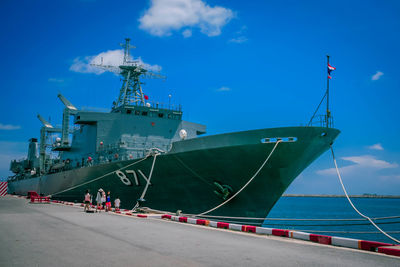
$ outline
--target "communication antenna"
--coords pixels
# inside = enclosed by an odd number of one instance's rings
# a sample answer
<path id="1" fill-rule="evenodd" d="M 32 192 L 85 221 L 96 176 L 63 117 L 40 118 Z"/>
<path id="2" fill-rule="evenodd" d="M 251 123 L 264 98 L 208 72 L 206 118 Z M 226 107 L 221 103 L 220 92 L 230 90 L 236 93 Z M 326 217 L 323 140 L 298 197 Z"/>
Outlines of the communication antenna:
<path id="1" fill-rule="evenodd" d="M 125 38 L 125 45 L 124 43 L 120 43 L 120 46 L 124 48 L 124 53 L 123 64 L 128 63 L 130 59 L 130 49 L 135 48 L 136 48 L 135 46 L 131 45 L 130 44 L 130 40 L 132 39 L 128 38 Z"/>

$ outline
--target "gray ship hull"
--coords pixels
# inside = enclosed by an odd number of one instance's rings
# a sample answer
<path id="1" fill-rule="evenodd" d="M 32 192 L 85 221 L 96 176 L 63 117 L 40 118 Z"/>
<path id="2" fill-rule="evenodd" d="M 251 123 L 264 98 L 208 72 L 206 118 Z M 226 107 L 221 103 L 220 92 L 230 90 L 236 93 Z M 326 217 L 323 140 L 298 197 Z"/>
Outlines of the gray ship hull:
<path id="1" fill-rule="evenodd" d="M 297 141 L 279 143 L 268 162 L 252 182 L 236 197 L 225 205 L 215 211 L 211 215 L 246 217 L 265 217 L 283 193 L 296 177 L 331 145 L 339 133 L 336 129 L 317 127 L 290 127 L 284 128 L 265 129 L 203 137 L 174 143 L 171 151 L 156 157 L 151 183 L 145 195 L 146 201 L 144 205 L 154 209 L 174 212 L 181 209 L 184 213 L 197 214 L 208 210 L 224 202 L 214 182 L 230 186 L 233 194 L 242 188 L 261 166 L 271 152 L 276 143 L 261 143 L 261 139 L 269 137 L 296 137 Z M 52 195 L 53 199 L 82 202 L 85 190 L 89 189 L 95 198 L 97 190 L 101 188 L 111 192 L 112 199 L 119 197 L 123 208 L 132 208 L 144 190 L 149 176 L 154 156 L 143 159 L 113 162 L 56 173 L 39 177 L 9 182 L 9 193 L 25 194 L 29 191 L 35 191 L 47 195 Z"/>

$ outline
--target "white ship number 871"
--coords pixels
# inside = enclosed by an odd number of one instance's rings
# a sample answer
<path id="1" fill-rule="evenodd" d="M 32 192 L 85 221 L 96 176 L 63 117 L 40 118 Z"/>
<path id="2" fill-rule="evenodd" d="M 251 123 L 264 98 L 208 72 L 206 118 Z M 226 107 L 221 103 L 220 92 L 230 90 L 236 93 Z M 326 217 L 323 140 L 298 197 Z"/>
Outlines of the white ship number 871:
<path id="1" fill-rule="evenodd" d="M 125 173 L 119 170 L 115 171 L 115 173 L 119 178 L 120 178 L 121 182 L 127 186 L 131 186 L 133 185 L 132 180 L 135 182 L 136 186 L 140 186 L 140 182 L 138 178 L 137 173 L 133 170 L 125 170 Z M 141 170 L 137 170 L 137 171 L 142 177 L 145 181 L 151 185 L 148 178 L 145 176 Z"/>

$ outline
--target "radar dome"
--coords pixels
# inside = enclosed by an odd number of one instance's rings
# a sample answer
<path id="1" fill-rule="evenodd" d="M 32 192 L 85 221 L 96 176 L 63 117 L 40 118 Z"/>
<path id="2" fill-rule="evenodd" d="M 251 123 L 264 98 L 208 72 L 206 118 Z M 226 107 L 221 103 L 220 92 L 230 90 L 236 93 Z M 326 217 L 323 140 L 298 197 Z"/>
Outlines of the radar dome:
<path id="1" fill-rule="evenodd" d="M 182 129 L 181 129 L 179 133 L 180 138 L 183 140 L 185 140 L 187 136 L 187 134 L 186 130 Z"/>

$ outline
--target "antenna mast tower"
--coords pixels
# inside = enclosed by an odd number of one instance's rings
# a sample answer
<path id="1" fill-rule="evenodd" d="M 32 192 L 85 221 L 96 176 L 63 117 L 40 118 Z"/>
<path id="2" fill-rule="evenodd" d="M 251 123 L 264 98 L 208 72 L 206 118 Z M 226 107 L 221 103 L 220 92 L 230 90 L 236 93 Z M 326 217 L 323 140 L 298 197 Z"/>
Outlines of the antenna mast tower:
<path id="1" fill-rule="evenodd" d="M 118 67 L 109 65 L 103 65 L 103 61 L 101 64 L 91 64 L 91 65 L 116 73 L 120 74 L 123 78 L 123 82 L 120 91 L 119 96 L 117 101 L 113 103 L 113 110 L 130 105 L 145 105 L 145 98 L 143 90 L 141 85 L 143 84 L 140 79 L 142 78 L 149 78 L 154 79 L 158 78 L 165 79 L 165 77 L 146 69 L 144 65 L 140 63 L 140 60 L 133 60 L 130 53 L 130 49 L 137 48 L 130 44 L 130 38 L 126 38 L 124 43 L 119 45 L 124 48 L 124 55 L 122 64 Z"/>

